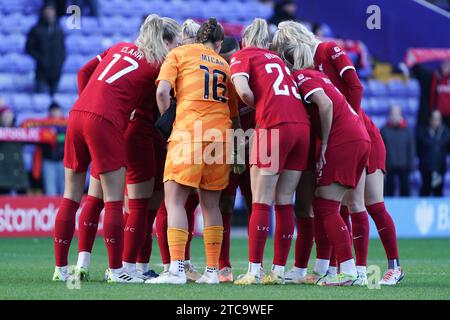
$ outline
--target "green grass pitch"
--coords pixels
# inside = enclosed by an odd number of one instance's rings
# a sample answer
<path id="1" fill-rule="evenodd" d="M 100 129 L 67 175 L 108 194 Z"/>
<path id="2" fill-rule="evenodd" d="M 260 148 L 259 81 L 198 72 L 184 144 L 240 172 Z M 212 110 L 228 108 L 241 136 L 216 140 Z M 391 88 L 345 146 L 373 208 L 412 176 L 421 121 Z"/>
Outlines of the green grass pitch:
<path id="1" fill-rule="evenodd" d="M 105 247 L 101 238 L 97 239 L 94 249 L 91 270 L 91 282 L 83 282 L 80 289 L 68 289 L 65 283 L 52 283 L 51 278 L 53 271 L 53 252 L 52 239 L 0 239 L 0 299 L 163 299 L 231 299 L 235 300 L 254 299 L 310 299 L 314 300 L 339 299 L 450 299 L 450 239 L 412 240 L 400 240 L 399 245 L 402 264 L 406 273 L 405 279 L 398 287 L 390 288 L 372 289 L 357 287 L 336 288 L 299 285 L 238 287 L 231 284 L 224 284 L 213 286 L 189 284 L 184 286 L 115 284 L 107 284 L 102 281 L 104 271 L 107 261 Z M 247 239 L 232 239 L 231 256 L 235 276 L 245 271 L 247 266 Z M 383 248 L 378 240 L 371 240 L 369 254 L 369 265 L 379 265 L 383 272 L 386 264 Z M 203 244 L 201 238 L 194 238 L 192 245 L 192 260 L 200 271 L 204 263 Z M 156 242 L 154 241 L 151 265 L 157 272 L 162 269 Z M 272 256 L 273 242 L 268 240 L 265 267 L 269 269 Z M 76 264 L 76 239 L 73 240 L 69 263 Z M 288 264 L 288 268 L 292 267 L 293 259 L 293 249 Z"/>

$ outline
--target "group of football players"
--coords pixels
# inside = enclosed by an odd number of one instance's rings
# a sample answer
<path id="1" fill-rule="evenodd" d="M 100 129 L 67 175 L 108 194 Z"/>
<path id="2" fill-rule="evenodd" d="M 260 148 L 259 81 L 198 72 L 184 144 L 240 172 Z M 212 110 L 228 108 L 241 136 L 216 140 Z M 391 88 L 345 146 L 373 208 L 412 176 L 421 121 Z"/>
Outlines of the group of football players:
<path id="1" fill-rule="evenodd" d="M 369 214 L 374 221 L 388 258 L 388 268 L 379 284 L 396 285 L 404 276 L 399 260 L 395 224 L 384 206 L 383 187 L 386 152 L 379 131 L 361 107 L 362 87 L 352 61 L 336 43 L 319 41 L 303 24 L 292 21 L 281 22 L 271 37 L 266 20 L 257 19 L 243 30 L 241 50 L 238 40 L 226 36 L 222 25 L 212 17 L 201 25 L 189 19 L 181 27 L 173 19 L 152 14 L 146 18 L 134 43 L 123 42 L 116 44 L 84 65 L 78 73 L 79 96 L 70 113 L 65 146 L 65 191 L 55 221 L 54 249 L 56 264 L 53 281 L 67 281 L 71 276 L 68 267 L 68 254 L 76 223 L 76 216 L 83 194 L 85 177 L 90 164 L 89 188 L 78 222 L 78 260 L 73 277 L 88 281 L 91 253 L 98 227 L 100 213 L 104 209 L 103 233 L 109 261 L 104 280 L 116 283 L 184 284 L 188 281 L 210 284 L 233 281 L 236 285 L 303 283 L 331 286 L 367 285 L 367 260 L 369 240 Z M 249 272 L 234 279 L 230 259 L 231 218 L 238 186 L 249 209 Z M 202 212 L 206 267 L 203 274 L 197 272 L 190 260 L 190 247 L 194 226 L 194 212 L 199 204 Z M 265 244 L 271 228 L 270 219 L 272 204 L 275 212 L 274 255 L 271 269 L 265 271 L 262 266 Z M 154 220 L 164 270 L 160 275 L 149 268 Z M 286 273 L 285 269 L 296 225 L 295 266 Z M 316 259 L 313 273 L 306 271 L 314 242 L 316 246 Z M 228 132 L 243 132 L 249 133 L 250 139 L 229 138 Z"/>

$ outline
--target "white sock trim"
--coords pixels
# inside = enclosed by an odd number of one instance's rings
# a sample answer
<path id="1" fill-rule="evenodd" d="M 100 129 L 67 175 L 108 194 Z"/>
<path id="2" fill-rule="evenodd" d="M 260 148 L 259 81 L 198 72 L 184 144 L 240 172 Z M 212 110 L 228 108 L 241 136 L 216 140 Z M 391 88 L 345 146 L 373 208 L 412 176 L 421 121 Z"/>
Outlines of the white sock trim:
<path id="1" fill-rule="evenodd" d="M 83 251 L 78 253 L 77 267 L 80 268 L 82 267 L 87 269 L 90 265 L 90 261 L 91 253 L 86 251 Z"/>

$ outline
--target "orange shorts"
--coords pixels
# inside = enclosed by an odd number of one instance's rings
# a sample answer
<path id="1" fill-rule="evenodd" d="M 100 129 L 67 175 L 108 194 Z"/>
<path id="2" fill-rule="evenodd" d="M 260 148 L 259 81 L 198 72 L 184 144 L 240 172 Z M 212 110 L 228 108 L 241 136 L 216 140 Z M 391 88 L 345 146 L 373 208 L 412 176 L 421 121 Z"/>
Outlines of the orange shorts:
<path id="1" fill-rule="evenodd" d="M 226 160 L 226 143 L 222 142 L 203 142 L 181 141 L 169 141 L 168 148 L 164 171 L 164 182 L 172 180 L 180 184 L 202 189 L 215 191 L 225 189 L 228 185 L 229 181 L 230 167 Z"/>

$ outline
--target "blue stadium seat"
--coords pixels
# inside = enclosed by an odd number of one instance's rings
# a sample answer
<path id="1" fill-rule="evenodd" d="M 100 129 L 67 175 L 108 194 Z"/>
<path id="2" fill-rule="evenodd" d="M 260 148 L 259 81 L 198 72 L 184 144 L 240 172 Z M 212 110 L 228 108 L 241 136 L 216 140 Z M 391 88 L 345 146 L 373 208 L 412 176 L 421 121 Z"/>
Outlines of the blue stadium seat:
<path id="1" fill-rule="evenodd" d="M 101 14 L 108 17 L 113 16 L 120 14 L 121 14 L 122 6 L 122 2 L 115 0 L 111 1 L 106 1 L 108 2 L 101 1 L 99 6 Z"/>
<path id="2" fill-rule="evenodd" d="M 12 57 L 11 60 L 14 64 L 14 69 L 15 71 L 23 74 L 24 73 L 30 73 L 35 71 L 35 60 L 31 57 L 25 54 L 20 55 L 18 54 L 11 54 Z"/>
<path id="3" fill-rule="evenodd" d="M 365 112 L 366 113 L 370 116 L 371 115 L 373 111 L 372 108 L 371 99 L 367 98 L 368 97 L 363 97 L 361 102 L 361 106 Z"/>
<path id="4" fill-rule="evenodd" d="M 371 118 L 374 123 L 377 127 L 381 129 L 385 124 L 386 122 L 386 117 L 384 116 L 372 116 Z"/>
<path id="5" fill-rule="evenodd" d="M 408 98 L 407 101 L 410 114 L 412 114 L 417 115 L 417 114 L 419 107 L 419 101 L 418 97 L 414 97 L 416 98 Z"/>
<path id="6" fill-rule="evenodd" d="M 389 101 L 387 98 L 381 97 L 372 97 L 371 99 L 370 97 L 370 102 L 372 109 L 372 114 L 379 116 L 385 116 L 388 114 L 390 105 L 389 106 Z"/>
<path id="7" fill-rule="evenodd" d="M 120 33 L 126 28 L 127 28 L 126 21 L 127 19 L 122 17 L 118 15 L 114 16 L 112 16 L 107 18 L 105 17 L 100 18 L 100 25 L 102 34 L 110 36 L 115 34 Z"/>
<path id="8" fill-rule="evenodd" d="M 101 33 L 99 21 L 97 18 L 93 17 L 84 17 L 81 21 L 81 31 L 83 35 L 89 35 L 99 34 Z"/>
<path id="9" fill-rule="evenodd" d="M 67 72 L 76 73 L 88 60 L 88 59 L 81 55 L 69 55 L 66 60 L 63 67 L 63 72 Z"/>
<path id="10" fill-rule="evenodd" d="M 168 15 L 171 16 L 173 15 L 173 10 L 172 10 L 166 6 L 168 5 L 163 1 L 152 1 L 148 2 L 144 2 L 142 6 L 142 14 L 143 16 L 154 13 L 161 15 L 169 11 Z"/>
<path id="11" fill-rule="evenodd" d="M 384 83 L 382 81 L 374 79 L 370 79 L 368 82 L 368 86 L 370 89 L 370 91 L 371 95 L 376 96 L 385 96 L 387 93 L 386 87 Z"/>
<path id="12" fill-rule="evenodd" d="M 19 34 L 23 32 L 22 25 L 22 21 L 23 17 L 22 14 L 18 13 L 14 13 L 3 16 L 0 22 L 1 29 L 2 33 L 7 34 Z"/>
<path id="13" fill-rule="evenodd" d="M 31 97 L 29 94 L 14 94 L 12 97 L 12 106 L 21 113 L 22 112 L 27 110 L 31 110 L 33 109 L 33 105 Z"/>
<path id="14" fill-rule="evenodd" d="M 6 72 L 17 72 L 17 67 L 22 57 L 18 54 L 17 53 L 13 53 L 11 54 L 7 54 L 2 56 L 0 64 L 2 67 L 1 71 Z M 0 43 L 2 42 L 1 40 Z"/>
<path id="15" fill-rule="evenodd" d="M 387 83 L 387 87 L 388 93 L 390 96 L 405 96 L 408 94 L 408 90 L 406 85 L 402 80 L 398 79 L 392 79 Z"/>
<path id="16" fill-rule="evenodd" d="M 127 18 L 125 22 L 121 22 L 125 24 L 128 27 L 124 27 L 120 32 L 121 36 L 125 38 L 131 39 L 135 39 L 137 36 L 139 32 L 140 26 L 142 22 L 143 21 L 139 18 Z"/>
<path id="17" fill-rule="evenodd" d="M 13 102 L 13 95 L 12 93 L 8 93 L 2 92 L 0 95 L 4 100 L 6 105 L 14 109 Z"/>
<path id="18" fill-rule="evenodd" d="M 27 15 L 35 15 L 40 9 L 42 5 L 42 0 L 25 0 L 24 8 L 23 8 L 22 12 Z"/>
<path id="19" fill-rule="evenodd" d="M 99 35 L 94 35 L 90 36 L 84 36 L 80 42 L 80 52 L 84 55 L 92 56 L 90 57 L 92 58 L 103 51 L 102 50 L 98 48 L 98 44 L 100 44 L 103 38 Z"/>
<path id="20" fill-rule="evenodd" d="M 25 46 L 26 38 L 24 35 L 20 34 L 11 34 L 11 35 L 4 37 L 2 41 L 4 41 L 8 47 L 10 53 L 24 53 L 25 51 Z"/>
<path id="21" fill-rule="evenodd" d="M 13 77 L 14 87 L 15 85 L 15 90 L 19 92 L 30 92 L 32 91 L 34 87 L 34 83 L 35 83 L 33 74 L 29 73 L 31 74 L 17 74 Z"/>
<path id="22" fill-rule="evenodd" d="M 13 78 L 12 80 L 13 75 L 12 74 L 4 73 L 0 73 L 0 92 L 5 92 L 13 91 L 15 87 L 14 88 Z"/>
<path id="23" fill-rule="evenodd" d="M 203 7 L 205 6 L 204 2 L 196 0 L 192 0 L 194 1 L 189 1 L 189 3 L 184 3 L 184 7 L 182 7 L 183 12 L 180 13 L 183 19 L 184 20 L 188 18 L 192 18 L 193 19 L 203 17 Z"/>
<path id="24" fill-rule="evenodd" d="M 67 36 L 65 42 L 65 46 L 68 53 L 72 55 L 73 54 L 78 54 L 82 52 L 83 47 L 87 46 L 82 35 L 77 33 L 78 34 L 72 34 Z"/>
<path id="25" fill-rule="evenodd" d="M 69 111 L 72 107 L 77 97 L 76 95 L 57 93 L 59 94 L 55 94 L 54 99 L 65 111 Z"/>
<path id="26" fill-rule="evenodd" d="M 60 92 L 68 93 L 72 93 L 77 92 L 78 89 L 77 84 L 77 75 L 75 74 L 63 74 L 61 78 L 59 83 L 58 90 Z"/>
<path id="27" fill-rule="evenodd" d="M 407 114 L 409 110 L 407 102 L 407 99 L 406 99 L 402 97 L 391 97 L 388 99 L 389 105 L 389 107 L 392 107 L 392 105 L 397 105 L 401 107 L 403 113 L 407 112 Z"/>
<path id="28" fill-rule="evenodd" d="M 416 127 L 417 119 L 415 116 L 406 116 L 406 120 L 408 124 L 409 127 L 413 129 L 414 128 Z"/>
<path id="29" fill-rule="evenodd" d="M 411 79 L 407 82 L 408 94 L 413 97 L 418 97 L 420 94 L 420 85 L 417 79 Z"/>
<path id="30" fill-rule="evenodd" d="M 51 102 L 51 99 L 49 95 L 45 94 L 35 94 L 32 96 L 33 110 L 35 110 L 37 112 L 44 112 L 44 115 Z"/>
<path id="31" fill-rule="evenodd" d="M 0 10 L 5 14 L 20 13 L 24 7 L 24 5 L 25 5 L 23 0 L 17 0 L 13 1 L 9 0 L 0 0 Z"/>
<path id="32" fill-rule="evenodd" d="M 257 16 L 265 19 L 269 19 L 273 14 L 273 8 L 271 4 L 264 4 L 259 2 L 258 4 L 257 2 L 258 8 L 258 12 Z"/>

